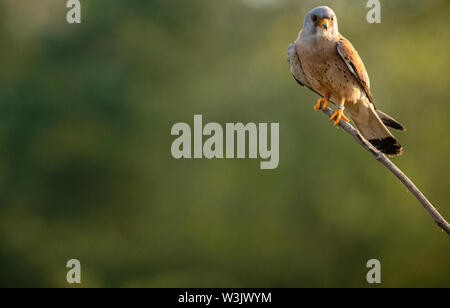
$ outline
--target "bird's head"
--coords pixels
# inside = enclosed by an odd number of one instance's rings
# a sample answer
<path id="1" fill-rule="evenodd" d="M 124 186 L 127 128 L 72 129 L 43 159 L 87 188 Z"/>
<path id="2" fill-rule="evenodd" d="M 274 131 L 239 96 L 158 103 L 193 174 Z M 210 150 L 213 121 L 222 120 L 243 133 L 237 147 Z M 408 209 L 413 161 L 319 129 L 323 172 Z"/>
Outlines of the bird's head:
<path id="1" fill-rule="evenodd" d="M 328 39 L 332 39 L 338 37 L 338 27 L 336 15 L 332 9 L 326 6 L 321 6 L 313 9 L 308 13 L 304 21 L 303 27 L 302 31 L 306 34 L 310 36 L 318 37 L 322 37 Z"/>

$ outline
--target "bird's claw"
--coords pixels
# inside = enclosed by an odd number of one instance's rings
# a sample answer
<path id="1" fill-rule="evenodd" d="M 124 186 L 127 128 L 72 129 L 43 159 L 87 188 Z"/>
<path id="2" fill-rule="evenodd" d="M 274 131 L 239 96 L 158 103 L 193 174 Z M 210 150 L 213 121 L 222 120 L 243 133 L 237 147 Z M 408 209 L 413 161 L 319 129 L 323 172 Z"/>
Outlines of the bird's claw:
<path id="1" fill-rule="evenodd" d="M 322 98 L 322 97 L 318 99 L 315 106 L 314 105 L 314 110 L 321 110 L 327 108 L 329 104 L 329 102 L 327 98 Z"/>
<path id="2" fill-rule="evenodd" d="M 330 121 L 333 121 L 335 119 L 334 125 L 335 127 L 340 124 L 341 117 L 344 121 L 349 122 L 349 119 L 343 114 L 343 110 L 341 109 L 337 109 L 330 118 Z"/>

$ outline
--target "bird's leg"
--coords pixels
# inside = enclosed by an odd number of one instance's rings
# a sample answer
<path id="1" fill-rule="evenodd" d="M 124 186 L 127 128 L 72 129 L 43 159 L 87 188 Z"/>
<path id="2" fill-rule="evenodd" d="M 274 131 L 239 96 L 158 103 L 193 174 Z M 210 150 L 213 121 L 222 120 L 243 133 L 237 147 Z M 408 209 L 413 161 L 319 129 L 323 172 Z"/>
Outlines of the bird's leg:
<path id="1" fill-rule="evenodd" d="M 330 118 L 330 121 L 332 121 L 335 119 L 334 127 L 335 125 L 336 127 L 339 123 L 341 119 L 341 118 L 347 122 L 349 122 L 349 120 L 343 113 L 344 108 L 345 110 L 344 103 L 345 105 L 345 100 L 346 99 L 342 98 L 338 107 L 338 108 L 333 114 Z"/>
<path id="2" fill-rule="evenodd" d="M 324 109 L 329 106 L 329 101 L 330 95 L 328 94 L 326 94 L 323 98 L 321 97 L 318 99 L 316 105 L 314 106 L 314 110 L 319 110 Z"/>

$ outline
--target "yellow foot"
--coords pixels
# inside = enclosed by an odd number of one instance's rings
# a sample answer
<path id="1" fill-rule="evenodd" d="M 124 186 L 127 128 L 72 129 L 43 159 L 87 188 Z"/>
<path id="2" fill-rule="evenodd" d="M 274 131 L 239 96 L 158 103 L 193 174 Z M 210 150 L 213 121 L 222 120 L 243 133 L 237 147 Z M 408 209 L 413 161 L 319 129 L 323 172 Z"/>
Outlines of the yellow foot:
<path id="1" fill-rule="evenodd" d="M 334 126 L 336 127 L 340 122 L 341 118 L 347 122 L 349 122 L 349 120 L 343 113 L 343 109 L 340 108 L 336 110 L 330 118 L 330 121 L 333 121 L 335 118 L 335 121 Z"/>
<path id="2" fill-rule="evenodd" d="M 328 99 L 326 97 L 322 98 L 322 97 L 318 99 L 315 106 L 314 105 L 314 110 L 321 110 L 326 108 L 327 106 L 328 108 L 329 103 Z"/>

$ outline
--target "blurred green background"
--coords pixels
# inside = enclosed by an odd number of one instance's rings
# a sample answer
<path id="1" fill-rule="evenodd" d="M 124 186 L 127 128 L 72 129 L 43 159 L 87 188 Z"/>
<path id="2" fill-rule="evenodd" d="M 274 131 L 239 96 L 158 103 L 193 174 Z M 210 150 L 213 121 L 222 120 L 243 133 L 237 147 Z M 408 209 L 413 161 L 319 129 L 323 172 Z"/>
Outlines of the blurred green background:
<path id="1" fill-rule="evenodd" d="M 421 1 L 382 1 L 382 24 L 366 23 L 366 1 L 232 0 L 228 1 L 188 0 L 82 1 L 82 25 L 69 25 L 66 21 L 66 1 L 0 0 L 0 210 L 0 286 L 20 286 L 67 287 L 65 262 L 73 258 L 81 260 L 83 287 L 366 287 L 366 262 L 374 257 L 382 261 L 382 287 L 450 287 L 450 240 L 434 223 L 422 207 L 398 180 L 341 130 L 333 128 L 324 115 L 313 110 L 316 94 L 298 86 L 291 76 L 286 59 L 287 45 L 296 39 L 306 12 L 323 3 L 335 9 L 341 31 L 356 47 L 367 66 L 377 107 L 399 119 L 407 128 L 407 132 L 395 132 L 406 152 L 393 160 L 419 186 L 446 218 L 450 218 L 450 141 L 450 105 L 447 98 L 450 73 L 450 2 L 445 0 Z M 174 160 L 170 154 L 172 124 L 179 122 L 193 123 L 193 114 L 202 114 L 205 122 L 280 122 L 280 164 L 276 170 L 259 170 L 259 160 Z"/>

